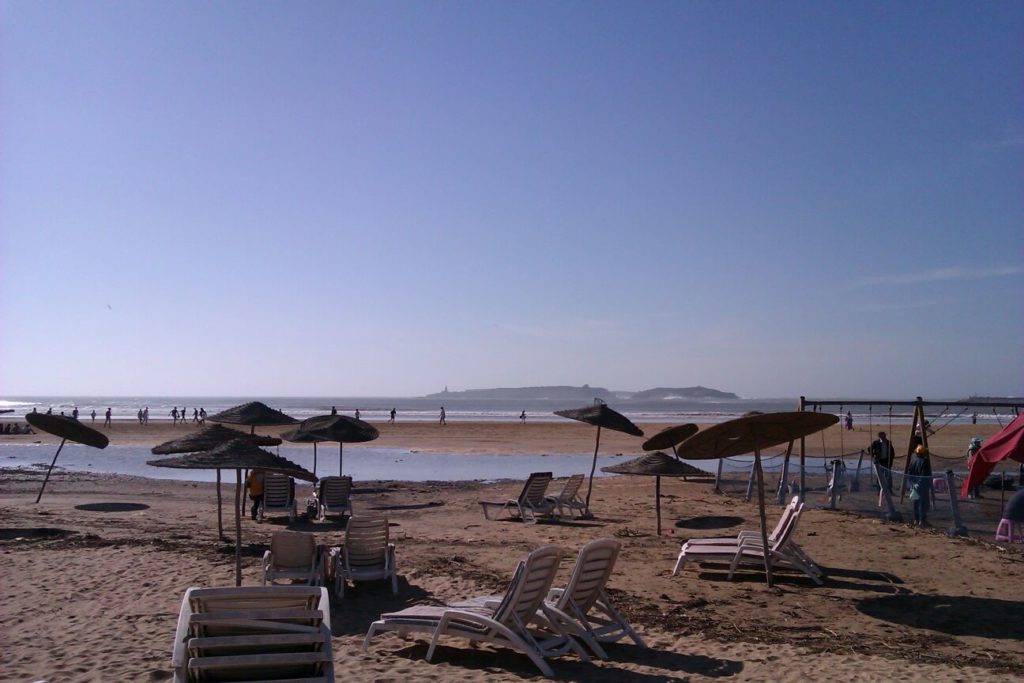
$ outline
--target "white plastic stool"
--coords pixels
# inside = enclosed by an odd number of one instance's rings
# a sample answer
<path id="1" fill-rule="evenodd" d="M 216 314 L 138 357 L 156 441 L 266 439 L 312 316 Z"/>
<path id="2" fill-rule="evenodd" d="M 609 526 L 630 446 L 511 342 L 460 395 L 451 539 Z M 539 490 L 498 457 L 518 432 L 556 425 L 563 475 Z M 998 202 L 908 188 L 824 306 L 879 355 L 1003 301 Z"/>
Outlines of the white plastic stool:
<path id="1" fill-rule="evenodd" d="M 1003 517 L 998 524 L 995 536 L 995 541 L 1020 542 L 1024 543 L 1024 532 L 1020 523 Z"/>

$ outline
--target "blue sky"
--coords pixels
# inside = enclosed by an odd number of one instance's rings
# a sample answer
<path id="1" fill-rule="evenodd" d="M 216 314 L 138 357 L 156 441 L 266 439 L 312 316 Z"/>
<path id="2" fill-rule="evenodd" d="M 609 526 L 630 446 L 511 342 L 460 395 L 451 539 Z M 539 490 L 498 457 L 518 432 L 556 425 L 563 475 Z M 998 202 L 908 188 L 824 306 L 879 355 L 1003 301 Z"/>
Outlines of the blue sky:
<path id="1" fill-rule="evenodd" d="M 0 15 L 0 394 L 416 395 L 442 389 L 586 383 L 618 390 L 702 384 L 748 396 L 950 397 L 1024 394 L 1024 183 L 1024 4 L 1017 2 L 619 2 L 323 2 L 3 2 Z"/>

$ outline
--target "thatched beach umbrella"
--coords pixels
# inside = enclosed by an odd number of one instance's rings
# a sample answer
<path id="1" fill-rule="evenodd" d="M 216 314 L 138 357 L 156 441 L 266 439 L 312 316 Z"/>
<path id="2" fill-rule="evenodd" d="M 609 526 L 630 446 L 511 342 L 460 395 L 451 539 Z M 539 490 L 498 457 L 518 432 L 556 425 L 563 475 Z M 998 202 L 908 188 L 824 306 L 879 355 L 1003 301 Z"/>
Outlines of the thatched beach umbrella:
<path id="1" fill-rule="evenodd" d="M 259 401 L 252 401 L 226 409 L 206 418 L 213 423 L 224 423 L 250 426 L 250 434 L 255 434 L 255 426 L 275 426 L 295 424 L 298 420 L 266 405 Z M 217 476 L 218 490 L 220 485 L 220 473 L 218 469 Z"/>
<path id="2" fill-rule="evenodd" d="M 602 402 L 598 401 L 593 405 L 580 408 L 554 411 L 556 415 L 598 426 L 596 437 L 595 448 L 585 502 L 585 515 L 590 515 L 589 504 L 592 491 L 593 477 L 595 471 L 602 427 L 626 433 L 635 436 L 643 436 L 643 432 L 625 416 L 610 408 Z"/>
<path id="3" fill-rule="evenodd" d="M 235 514 L 235 554 L 236 586 L 241 585 L 241 511 L 242 469 L 261 469 L 279 473 L 312 482 L 316 479 L 314 475 L 300 466 L 282 457 L 261 449 L 246 439 L 234 439 L 212 450 L 192 453 L 177 457 L 148 461 L 150 466 L 186 469 L 236 469 Z"/>
<path id="4" fill-rule="evenodd" d="M 275 426 L 295 424 L 298 420 L 261 402 L 254 401 L 229 408 L 207 418 L 210 422 L 246 425 L 250 426 L 253 434 L 256 426 Z"/>
<path id="5" fill-rule="evenodd" d="M 300 427 L 279 434 L 281 438 L 293 443 L 313 443 L 313 473 L 316 474 L 317 466 L 317 444 L 326 440 L 311 433 L 303 432 Z"/>
<path id="6" fill-rule="evenodd" d="M 320 441 L 331 441 L 339 443 L 339 476 L 343 474 L 343 449 L 344 443 L 360 443 L 374 440 L 379 437 L 379 432 L 375 427 L 364 421 L 345 415 L 334 414 L 311 417 L 303 421 L 295 431 L 307 437 L 311 437 Z"/>
<path id="7" fill-rule="evenodd" d="M 680 444 L 677 449 L 678 456 L 684 460 L 717 459 L 749 453 L 754 453 L 754 465 L 758 486 L 758 496 L 762 542 L 767 583 L 772 585 L 771 562 L 768 551 L 763 474 L 760 455 L 761 449 L 793 441 L 817 432 L 839 422 L 836 415 L 798 411 L 756 414 L 735 419 L 712 426 L 696 434 Z"/>
<path id="8" fill-rule="evenodd" d="M 646 451 L 659 451 L 670 447 L 678 460 L 675 446 L 699 431 L 697 425 L 691 423 L 687 423 L 666 428 L 657 433 L 642 444 L 642 448 Z"/>
<path id="9" fill-rule="evenodd" d="M 165 455 L 209 451 L 233 439 L 239 438 L 248 440 L 258 446 L 275 446 L 280 444 L 281 440 L 275 437 L 247 434 L 241 431 L 215 424 L 184 436 L 158 445 L 152 448 L 151 452 L 156 455 Z M 223 536 L 221 484 L 220 470 L 217 469 L 217 502 L 218 536 Z"/>
<path id="10" fill-rule="evenodd" d="M 693 466 L 670 457 L 664 453 L 659 451 L 652 453 L 648 453 L 640 457 L 617 465 L 602 467 L 603 472 L 632 475 L 655 476 L 656 523 L 657 527 L 657 534 L 661 536 L 660 481 L 661 476 L 677 477 L 696 476 L 706 476 L 707 473 Z"/>
<path id="11" fill-rule="evenodd" d="M 39 502 L 57 459 L 66 441 L 69 440 L 103 450 L 110 442 L 107 436 L 85 425 L 73 418 L 64 416 L 50 415 L 39 413 L 30 413 L 25 416 L 26 421 L 35 428 L 63 438 L 48 469 L 35 502 Z"/>

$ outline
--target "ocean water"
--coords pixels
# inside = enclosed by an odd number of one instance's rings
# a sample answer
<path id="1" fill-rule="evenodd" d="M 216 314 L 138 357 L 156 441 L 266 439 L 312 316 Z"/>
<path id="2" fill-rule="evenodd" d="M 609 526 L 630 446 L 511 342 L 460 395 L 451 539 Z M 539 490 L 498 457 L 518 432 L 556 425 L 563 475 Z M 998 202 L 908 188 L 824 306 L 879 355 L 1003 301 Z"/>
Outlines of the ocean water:
<path id="1" fill-rule="evenodd" d="M 589 471 L 593 453 L 541 455 L 537 454 L 483 454 L 420 453 L 412 450 L 348 445 L 344 451 L 344 473 L 357 480 L 447 481 L 523 479 L 533 471 L 550 471 L 558 478 Z M 68 442 L 61 451 L 56 465 L 71 471 L 85 471 L 187 481 L 216 481 L 215 470 L 186 470 L 148 466 L 145 461 L 165 457 L 152 455 L 147 447 L 110 445 L 100 450 Z M 0 468 L 47 468 L 56 452 L 55 444 L 0 444 Z M 317 476 L 337 475 L 339 471 L 338 447 L 326 444 L 318 448 Z M 313 471 L 313 452 L 311 448 L 283 446 L 267 449 Z M 631 455 L 599 455 L 597 476 L 610 476 L 600 472 L 601 467 L 618 463 L 636 456 Z M 234 479 L 233 472 L 222 471 L 223 480 Z M 707 469 L 708 463 L 694 463 Z"/>
<path id="2" fill-rule="evenodd" d="M 111 397 L 93 396 L 42 396 L 34 397 L 2 396 L 0 400 L 0 408 L 14 411 L 1 416 L 16 419 L 33 410 L 69 414 L 77 406 L 82 420 L 87 420 L 94 409 L 100 422 L 108 406 L 112 409 L 114 420 L 134 420 L 140 408 L 149 407 L 151 420 L 171 420 L 171 409 L 185 407 L 190 420 L 194 409 L 201 407 L 211 414 L 251 400 L 259 400 L 299 420 L 330 412 L 332 406 L 349 415 L 359 408 L 362 419 L 372 422 L 386 421 L 392 408 L 396 408 L 398 421 L 432 421 L 438 419 L 440 406 L 444 405 L 448 421 L 516 421 L 525 409 L 529 421 L 560 421 L 564 419 L 553 414 L 554 410 L 579 407 L 548 400 L 509 400 L 366 397 L 254 397 L 126 396 Z M 768 412 L 794 410 L 798 402 L 795 398 L 743 399 L 727 401 L 699 401 L 678 399 L 646 400 L 621 399 L 610 402 L 610 406 L 638 423 L 681 423 L 690 422 L 713 423 L 732 419 L 752 410 Z M 888 410 L 877 406 L 870 412 L 863 406 L 850 405 L 845 408 L 851 411 L 856 423 L 889 423 Z M 969 423 L 973 411 L 930 407 L 926 414 L 931 421 Z M 977 410 L 981 423 L 1007 422 L 1012 417 L 1006 409 L 996 415 L 989 411 Z M 896 425 L 909 423 L 913 409 L 903 406 L 893 408 L 892 420 Z"/>

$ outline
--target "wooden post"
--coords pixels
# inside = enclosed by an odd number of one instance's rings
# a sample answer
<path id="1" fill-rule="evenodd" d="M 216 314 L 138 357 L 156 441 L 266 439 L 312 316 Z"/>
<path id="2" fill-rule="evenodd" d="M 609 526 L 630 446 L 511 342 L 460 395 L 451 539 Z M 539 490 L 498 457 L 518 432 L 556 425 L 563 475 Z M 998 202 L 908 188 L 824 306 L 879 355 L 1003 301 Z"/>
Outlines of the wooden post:
<path id="1" fill-rule="evenodd" d="M 588 485 L 587 495 L 585 501 L 585 509 L 584 513 L 586 517 L 591 517 L 589 505 L 592 489 L 593 479 L 596 468 L 596 462 L 598 454 L 601 431 L 601 426 L 598 424 L 595 447 Z"/>
<path id="2" fill-rule="evenodd" d="M 721 490 L 721 483 L 723 466 L 724 462 L 724 458 L 719 458 L 717 468 L 714 491 L 719 493 Z"/>
<path id="3" fill-rule="evenodd" d="M 886 504 L 887 513 L 886 511 L 885 519 L 890 522 L 902 522 L 902 516 L 896 509 L 892 499 L 892 495 L 889 490 L 883 478 L 883 474 L 880 469 L 881 466 L 877 463 L 872 464 L 877 477 L 881 483 L 879 497 L 880 504 L 883 499 Z"/>
<path id="4" fill-rule="evenodd" d="M 799 503 L 805 503 L 805 469 L 806 447 L 806 442 L 805 437 L 800 437 L 800 464 Z M 803 412 L 806 408 L 806 400 L 804 396 L 800 396 L 798 403 L 798 410 Z"/>
<path id="5" fill-rule="evenodd" d="M 758 472 L 758 465 L 756 457 L 755 461 L 752 465 L 748 478 L 748 483 L 746 491 L 745 499 L 748 503 L 751 499 L 753 490 L 754 482 Z"/>
<path id="6" fill-rule="evenodd" d="M 67 440 L 63 439 L 57 450 L 49 467 L 36 499 L 35 503 L 38 504 L 40 500 L 53 468 L 54 468 L 57 458 Z"/>
<path id="7" fill-rule="evenodd" d="M 343 442 L 339 441 L 339 476 L 343 476 Z"/>
<path id="8" fill-rule="evenodd" d="M 788 486 L 788 475 L 790 459 L 794 442 L 790 440 L 785 454 L 781 477 L 777 493 L 776 501 L 778 505 L 784 505 Z"/>
<path id="9" fill-rule="evenodd" d="M 241 469 L 236 469 L 235 515 L 235 583 L 236 587 L 241 585 L 241 517 L 240 513 L 241 507 L 241 494 L 242 486 Z"/>
<path id="10" fill-rule="evenodd" d="M 660 476 L 656 476 L 656 509 L 657 531 L 657 535 L 660 536 L 661 534 L 661 522 L 660 499 Z"/>
<path id="11" fill-rule="evenodd" d="M 219 539 L 223 538 L 222 511 L 221 479 L 221 471 L 218 467 L 216 471 L 216 483 L 217 505 L 218 538 Z"/>
<path id="12" fill-rule="evenodd" d="M 773 583 L 770 549 L 768 542 L 768 537 L 764 495 L 764 485 L 760 454 L 760 450 L 757 444 L 757 439 L 755 433 L 755 469 L 758 481 L 758 497 L 761 531 L 762 549 L 767 582 L 770 588 Z"/>

